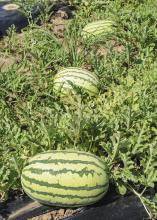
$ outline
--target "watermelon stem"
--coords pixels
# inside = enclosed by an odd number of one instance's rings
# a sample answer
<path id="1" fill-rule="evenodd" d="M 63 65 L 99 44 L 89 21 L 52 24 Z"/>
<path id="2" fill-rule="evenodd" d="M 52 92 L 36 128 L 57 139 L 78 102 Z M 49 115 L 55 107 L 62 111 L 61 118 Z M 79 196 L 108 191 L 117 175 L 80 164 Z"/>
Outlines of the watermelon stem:
<path id="1" fill-rule="evenodd" d="M 150 219 L 153 219 L 153 215 L 152 217 L 151 212 L 146 205 L 143 200 L 143 196 L 142 196 L 146 189 L 146 186 L 144 189 L 142 192 L 143 193 L 138 193 L 133 187 L 128 184 L 127 185 L 126 187 L 139 198 L 147 213 Z"/>

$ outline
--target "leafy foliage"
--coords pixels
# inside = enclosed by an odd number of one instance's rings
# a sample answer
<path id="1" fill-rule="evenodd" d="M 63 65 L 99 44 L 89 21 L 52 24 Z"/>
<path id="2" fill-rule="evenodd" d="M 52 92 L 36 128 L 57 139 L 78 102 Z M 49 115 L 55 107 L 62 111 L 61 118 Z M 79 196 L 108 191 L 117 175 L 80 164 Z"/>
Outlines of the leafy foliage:
<path id="1" fill-rule="evenodd" d="M 152 198 L 144 197 L 146 191 L 151 189 L 155 191 L 157 182 L 157 56 L 156 1 L 151 0 L 131 1 L 116 0 L 100 1 L 87 1 L 71 0 L 70 3 L 76 5 L 77 9 L 74 19 L 67 21 L 63 42 L 54 35 L 44 19 L 40 28 L 30 21 L 29 27 L 20 35 L 15 34 L 14 31 L 10 31 L 8 37 L 0 41 L 0 56 L 15 57 L 16 61 L 10 68 L 0 68 L 0 135 L 1 139 L 0 148 L 0 188 L 1 198 L 4 199 L 9 189 L 20 188 L 20 173 L 28 158 L 40 152 L 52 149 L 66 149 L 71 148 L 89 151 L 102 157 L 109 165 L 111 173 L 111 181 L 116 187 L 119 193 L 124 194 L 130 191 L 136 194 L 144 205 L 151 218 L 157 218 L 157 207 L 156 196 Z M 61 102 L 53 93 L 53 77 L 61 67 L 78 66 L 89 69 L 97 74 L 101 82 L 99 96 L 91 98 L 82 93 L 77 97 L 71 97 L 71 105 Z M 95 44 L 88 43 L 83 41 L 80 34 L 82 29 L 87 22 L 109 18 L 116 20 L 117 28 L 113 36 Z"/>

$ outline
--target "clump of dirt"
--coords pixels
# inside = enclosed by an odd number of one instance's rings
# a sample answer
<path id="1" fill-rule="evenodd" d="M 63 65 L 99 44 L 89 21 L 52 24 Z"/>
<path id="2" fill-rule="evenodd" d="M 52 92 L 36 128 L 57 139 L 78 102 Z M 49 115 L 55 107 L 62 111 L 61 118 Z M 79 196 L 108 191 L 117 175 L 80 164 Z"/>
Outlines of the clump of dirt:
<path id="1" fill-rule="evenodd" d="M 57 18 L 55 18 L 51 20 L 53 24 L 53 29 L 52 29 L 55 35 L 59 38 L 64 38 L 65 24 L 66 24 L 65 20 L 59 17 Z"/>
<path id="2" fill-rule="evenodd" d="M 63 39 L 64 37 L 64 32 L 69 19 L 72 18 L 72 12 L 68 6 L 64 6 L 64 7 L 59 8 L 54 14 L 51 18 L 50 20 L 50 24 L 52 24 L 52 25 L 51 29 L 54 33 L 59 39 Z"/>
<path id="3" fill-rule="evenodd" d="M 61 209 L 52 211 L 38 216 L 34 217 L 30 219 L 27 220 L 58 220 L 62 219 L 66 217 L 69 217 L 73 215 L 79 211 L 81 209 L 74 209 L 76 210 L 68 209 L 62 209 L 64 208 Z"/>
<path id="4" fill-rule="evenodd" d="M 113 40 L 108 41 L 108 44 L 110 44 L 111 49 L 116 52 L 119 53 L 121 53 L 125 51 L 125 47 L 121 44 L 120 44 L 117 42 Z M 104 46 L 100 46 L 97 51 L 97 55 L 102 56 L 106 56 L 110 53 L 110 49 Z"/>

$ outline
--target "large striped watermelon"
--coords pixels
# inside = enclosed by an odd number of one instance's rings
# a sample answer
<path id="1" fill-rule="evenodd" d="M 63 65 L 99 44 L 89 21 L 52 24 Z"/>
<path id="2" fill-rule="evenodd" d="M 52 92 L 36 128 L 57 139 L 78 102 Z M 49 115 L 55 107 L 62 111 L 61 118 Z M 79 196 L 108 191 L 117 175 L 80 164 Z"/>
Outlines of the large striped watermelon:
<path id="1" fill-rule="evenodd" d="M 109 181 L 106 164 L 100 159 L 96 156 L 90 153 L 83 152 L 77 151 L 61 151 L 54 151 L 42 153 L 34 157 L 30 160 L 28 165 L 24 168 L 22 173 L 21 180 L 24 191 L 32 198 L 44 204 L 66 207 L 77 207 L 89 205 L 96 202 L 102 198 L 106 193 L 108 189 Z"/>
<path id="2" fill-rule="evenodd" d="M 111 35 L 115 30 L 115 23 L 111 20 L 100 20 L 98 21 L 92 22 L 86 25 L 83 29 L 81 34 L 84 39 L 93 39 L 93 40 L 97 39 L 101 39 L 103 37 Z"/>
<path id="3" fill-rule="evenodd" d="M 99 80 L 97 76 L 93 73 L 81 68 L 69 67 L 70 68 L 66 68 L 58 72 L 54 78 L 54 91 L 57 95 L 62 96 L 68 96 L 69 94 L 73 94 L 77 92 L 78 90 L 76 89 L 82 89 L 82 90 L 90 95 L 94 95 L 98 94 L 99 90 L 98 89 Z"/>

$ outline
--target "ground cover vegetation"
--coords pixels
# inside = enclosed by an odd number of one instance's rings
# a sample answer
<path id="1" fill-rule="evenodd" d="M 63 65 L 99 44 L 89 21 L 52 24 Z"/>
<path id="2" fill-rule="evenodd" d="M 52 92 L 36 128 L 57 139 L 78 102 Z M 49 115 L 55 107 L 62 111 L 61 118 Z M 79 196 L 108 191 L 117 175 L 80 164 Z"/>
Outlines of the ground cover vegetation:
<path id="1" fill-rule="evenodd" d="M 157 194 L 155 194 L 157 181 L 157 29 L 156 20 L 157 0 L 114 0 L 94 1 L 70 0 L 70 4 L 75 6 L 72 19 L 59 18 L 60 29 L 56 31 L 55 20 L 52 14 L 48 13 L 49 5 L 45 5 L 45 10 L 41 15 L 40 26 L 36 25 L 30 18 L 28 27 L 20 34 L 15 33 L 12 27 L 8 32 L 8 36 L 0 40 L 0 60 L 4 60 L 0 67 L 0 197 L 1 201 L 7 198 L 9 190 L 21 189 L 20 178 L 21 172 L 26 163 L 28 158 L 40 152 L 57 149 L 73 149 L 89 151 L 99 156 L 108 163 L 110 171 L 110 183 L 114 185 L 119 193 L 123 195 L 129 192 L 135 193 L 144 205 L 150 217 L 155 219 L 157 215 Z M 99 91 L 99 96 L 91 97 L 81 92 L 75 97 L 70 97 L 70 104 L 62 102 L 53 92 L 53 80 L 56 73 L 63 67 L 81 67 L 96 73 L 100 80 Z M 112 19 L 116 24 L 116 29 L 112 35 L 97 42 L 84 41 L 81 36 L 81 30 L 87 23 L 101 19 Z M 154 197 L 146 197 L 145 193 L 149 190 L 154 193 Z M 30 6 L 27 1 L 24 5 L 28 10 Z M 31 14 L 26 9 L 28 16 Z"/>

